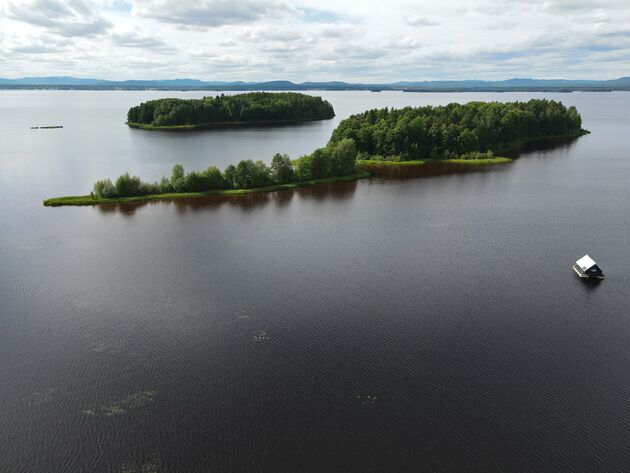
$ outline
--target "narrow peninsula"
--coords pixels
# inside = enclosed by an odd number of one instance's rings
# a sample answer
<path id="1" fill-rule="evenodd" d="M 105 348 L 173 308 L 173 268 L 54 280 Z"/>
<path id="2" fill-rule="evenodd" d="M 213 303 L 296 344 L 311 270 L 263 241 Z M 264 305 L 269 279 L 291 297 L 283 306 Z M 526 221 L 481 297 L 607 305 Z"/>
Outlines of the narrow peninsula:
<path id="1" fill-rule="evenodd" d="M 344 119 L 333 132 L 331 139 L 326 146 L 292 161 L 286 154 L 275 154 L 269 166 L 262 161 L 243 160 L 236 165 L 229 165 L 223 172 L 212 166 L 203 171 L 184 172 L 182 164 L 174 165 L 171 176 L 155 182 L 144 182 L 138 177 L 125 173 L 113 182 L 109 179 L 97 181 L 90 195 L 61 197 L 44 200 L 45 206 L 86 205 L 222 195 L 236 195 L 254 192 L 267 192 L 291 189 L 325 183 L 362 179 L 379 168 L 419 166 L 429 163 L 456 165 L 493 165 L 510 163 L 511 159 L 495 155 L 499 153 L 517 152 L 529 143 L 560 138 L 574 138 L 589 132 L 582 128 L 582 120 L 575 107 L 565 107 L 562 103 L 549 100 L 531 100 L 527 102 L 499 103 L 472 102 L 464 105 L 453 103 L 446 106 L 372 110 Z M 271 95 L 290 96 L 299 94 L 256 94 L 242 96 Z M 152 116 L 161 116 L 155 109 Z"/>
<path id="2" fill-rule="evenodd" d="M 152 130 L 190 130 L 270 125 L 284 125 L 310 121 L 330 119 L 336 115 L 331 104 L 320 97 L 297 93 L 283 93 L 253 92 L 241 94 L 191 99 L 167 98 L 148 101 L 131 108 L 127 115 L 127 124 L 131 127 Z"/>

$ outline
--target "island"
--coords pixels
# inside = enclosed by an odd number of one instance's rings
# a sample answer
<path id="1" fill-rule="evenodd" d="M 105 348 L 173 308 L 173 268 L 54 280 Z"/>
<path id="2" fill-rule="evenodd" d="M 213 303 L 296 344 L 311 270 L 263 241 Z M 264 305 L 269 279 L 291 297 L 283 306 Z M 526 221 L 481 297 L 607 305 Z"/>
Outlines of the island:
<path id="1" fill-rule="evenodd" d="M 284 125 L 310 121 L 329 119 L 335 116 L 334 110 L 331 104 L 320 97 L 297 93 L 287 93 L 254 92 L 249 93 L 192 99 L 166 98 L 148 101 L 129 109 L 127 116 L 127 125 L 131 127 L 152 130 L 193 130 L 268 125 Z"/>
<path id="2" fill-rule="evenodd" d="M 511 158 L 496 156 L 496 153 L 516 152 L 532 141 L 577 137 L 589 132 L 582 128 L 582 120 L 575 107 L 565 107 L 562 103 L 551 100 L 531 100 L 527 102 L 499 103 L 472 102 L 464 105 L 454 104 L 413 108 L 372 110 L 344 119 L 333 132 L 331 139 L 326 146 L 294 160 L 285 154 L 275 154 L 269 166 L 262 161 L 244 160 L 235 165 L 230 165 L 222 172 L 213 165 L 203 171 L 185 172 L 183 165 L 177 164 L 173 167 L 171 175 L 155 182 L 144 182 L 138 176 L 122 175 L 113 182 L 109 179 L 97 180 L 90 195 L 60 197 L 44 200 L 45 206 L 86 205 L 222 195 L 236 195 L 254 192 L 268 192 L 369 177 L 379 167 L 420 166 L 430 163 L 477 166 L 511 163 Z"/>
<path id="3" fill-rule="evenodd" d="M 574 138 L 589 132 L 582 128 L 582 119 L 574 106 L 567 107 L 557 100 L 533 99 L 526 102 L 472 102 L 465 104 L 452 103 L 445 106 L 428 106 L 412 108 L 370 110 L 343 120 L 333 132 L 331 141 L 336 142 L 345 139 L 353 139 L 358 150 L 357 159 L 364 164 L 386 162 L 392 165 L 420 165 L 435 160 L 454 163 L 498 164 L 509 162 L 506 158 L 496 158 L 498 154 L 516 153 L 532 142 L 544 140 Z"/>

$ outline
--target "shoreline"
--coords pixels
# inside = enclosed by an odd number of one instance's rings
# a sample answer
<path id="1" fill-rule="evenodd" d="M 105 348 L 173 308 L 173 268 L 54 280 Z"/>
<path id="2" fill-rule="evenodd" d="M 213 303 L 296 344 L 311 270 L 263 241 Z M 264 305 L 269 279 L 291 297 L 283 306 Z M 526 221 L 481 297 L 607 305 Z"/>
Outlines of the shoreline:
<path id="1" fill-rule="evenodd" d="M 68 206 L 90 206 L 106 204 L 128 203 L 187 198 L 195 198 L 219 195 L 230 196 L 244 195 L 252 193 L 263 193 L 297 189 L 316 185 L 359 180 L 371 176 L 370 168 L 420 167 L 429 164 L 449 164 L 469 166 L 499 165 L 512 163 L 515 159 L 503 157 L 495 157 L 491 158 L 469 159 L 456 158 L 452 159 L 430 159 L 407 161 L 361 160 L 357 160 L 358 169 L 356 173 L 347 176 L 333 177 L 248 189 L 227 189 L 198 192 L 151 194 L 125 197 L 95 198 L 89 195 L 75 196 L 67 196 L 45 199 L 42 204 L 47 207 Z M 591 133 L 587 130 L 583 129 L 576 133 L 543 137 L 538 137 L 522 141 L 508 150 L 501 151 L 501 153 L 518 153 L 532 143 L 575 138 Z M 156 128 L 152 126 L 152 130 L 163 130 L 163 127 Z M 168 131 L 182 129 L 170 127 Z M 134 124 L 127 124 L 133 128 Z M 186 127 L 186 131 L 192 129 Z"/>
<path id="2" fill-rule="evenodd" d="M 337 182 L 348 182 L 370 177 L 370 173 L 363 170 L 359 170 L 355 173 L 347 176 L 333 177 L 285 184 L 281 184 L 259 188 L 243 189 L 228 189 L 198 192 L 156 194 L 143 195 L 124 197 L 102 198 L 94 198 L 89 195 L 75 196 L 67 196 L 47 199 L 43 201 L 43 205 L 48 207 L 71 206 L 90 206 L 108 204 L 129 203 L 162 200 L 166 200 L 186 198 L 198 198 L 212 196 L 227 196 L 244 195 L 252 193 L 264 193 L 290 190 L 309 187 L 321 184 L 331 184 Z"/>
<path id="3" fill-rule="evenodd" d="M 250 128 L 260 126 L 288 126 L 292 125 L 332 119 L 334 115 L 330 117 L 294 120 L 261 121 L 251 122 L 214 122 L 199 124 L 181 125 L 156 126 L 149 124 L 138 123 L 132 122 L 124 123 L 131 128 L 153 131 L 193 131 L 213 129 Z"/>
<path id="4" fill-rule="evenodd" d="M 507 164 L 513 162 L 514 160 L 510 158 L 500 157 L 496 157 L 492 158 L 472 159 L 458 159 L 460 158 L 443 160 L 437 159 L 432 159 L 405 161 L 366 160 L 358 160 L 357 163 L 360 166 L 375 167 L 408 167 L 421 166 L 429 164 L 452 164 L 475 165 L 484 165 Z"/>
<path id="5" fill-rule="evenodd" d="M 507 164 L 513 162 L 516 158 L 511 158 L 496 156 L 492 158 L 468 159 L 459 158 L 447 159 L 429 159 L 402 161 L 370 160 L 357 160 L 358 166 L 381 167 L 401 167 L 422 166 L 428 164 L 452 164 L 475 165 L 484 165 Z M 499 150 L 498 153 L 503 154 L 512 154 L 519 153 L 527 149 L 528 146 L 561 140 L 567 140 L 576 139 L 582 136 L 592 133 L 586 129 L 582 129 L 578 132 L 561 135 L 555 135 L 530 138 L 511 143 L 510 147 Z"/>

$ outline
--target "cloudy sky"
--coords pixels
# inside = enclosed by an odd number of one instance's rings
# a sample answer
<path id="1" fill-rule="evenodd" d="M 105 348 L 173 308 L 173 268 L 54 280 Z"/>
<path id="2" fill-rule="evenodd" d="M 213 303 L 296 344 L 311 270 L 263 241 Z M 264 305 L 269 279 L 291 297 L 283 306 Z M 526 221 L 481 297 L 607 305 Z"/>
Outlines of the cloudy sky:
<path id="1" fill-rule="evenodd" d="M 207 80 L 315 80 L 380 81 L 447 79 L 504 79 L 514 77 L 607 79 L 630 75 L 630 0 L 361 0 L 0 0 L 0 77 L 13 78 L 38 75 L 68 75 L 111 79 L 192 78 Z"/>

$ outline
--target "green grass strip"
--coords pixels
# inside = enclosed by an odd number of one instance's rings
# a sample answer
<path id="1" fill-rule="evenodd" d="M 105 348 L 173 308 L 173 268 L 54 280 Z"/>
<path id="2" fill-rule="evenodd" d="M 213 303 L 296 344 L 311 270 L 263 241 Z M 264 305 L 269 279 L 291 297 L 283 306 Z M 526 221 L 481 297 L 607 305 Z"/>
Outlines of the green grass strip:
<path id="1" fill-rule="evenodd" d="M 512 159 L 503 157 L 496 157 L 492 158 L 468 159 L 446 159 L 442 160 L 436 159 L 417 160 L 409 161 L 402 161 L 398 162 L 394 161 L 370 160 L 358 160 L 357 162 L 359 166 L 375 167 L 404 167 L 421 166 L 430 163 L 460 164 L 471 165 L 507 164 L 513 161 Z"/>

